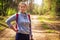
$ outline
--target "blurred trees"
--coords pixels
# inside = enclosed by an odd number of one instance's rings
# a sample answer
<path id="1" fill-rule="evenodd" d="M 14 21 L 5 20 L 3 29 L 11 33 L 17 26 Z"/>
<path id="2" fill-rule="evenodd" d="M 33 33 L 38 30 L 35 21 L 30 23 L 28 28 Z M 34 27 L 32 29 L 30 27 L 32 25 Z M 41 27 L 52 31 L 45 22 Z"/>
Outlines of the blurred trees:
<path id="1" fill-rule="evenodd" d="M 21 1 L 21 0 L 0 0 L 0 15 L 5 16 L 8 15 L 8 13 L 10 11 L 12 10 L 12 12 L 14 11 L 17 10 L 17 4 L 19 3 L 17 1 Z M 7 12 L 8 11 L 8 12 Z M 11 13 L 12 14 L 12 13 Z"/>
<path id="2" fill-rule="evenodd" d="M 41 6 L 34 4 L 33 5 L 34 0 L 30 0 L 30 3 L 28 8 L 30 9 L 28 11 L 33 14 L 46 15 L 59 16 L 60 16 L 60 0 L 43 0 L 43 4 Z M 17 12 L 17 4 L 21 1 L 27 1 L 28 4 L 28 0 L 0 0 L 0 15 L 6 16 L 7 15 L 11 15 Z"/>
<path id="3" fill-rule="evenodd" d="M 44 0 L 44 7 L 43 8 L 44 14 L 49 15 L 55 16 L 56 14 L 55 10 L 56 12 L 56 0 Z"/>
<path id="4" fill-rule="evenodd" d="M 36 14 L 45 15 L 56 16 L 60 16 L 60 0 L 43 0 L 43 4 L 40 6 L 39 6 L 35 4 L 34 4 L 33 8 L 34 6 L 33 13 Z"/>
<path id="5" fill-rule="evenodd" d="M 10 5 L 13 5 L 12 2 L 13 4 L 12 0 L 8 1 L 10 0 L 0 0 L 0 15 L 4 15 L 3 16 L 7 15 L 6 10 L 10 8 L 8 7 L 13 7 Z"/>
<path id="6" fill-rule="evenodd" d="M 60 16 L 60 0 L 57 0 L 56 3 L 56 15 L 59 16 Z"/>
<path id="7" fill-rule="evenodd" d="M 43 11 L 42 9 L 43 14 L 48 15 L 56 16 L 60 16 L 60 0 L 44 0 L 43 5 L 43 9 L 42 7 Z"/>

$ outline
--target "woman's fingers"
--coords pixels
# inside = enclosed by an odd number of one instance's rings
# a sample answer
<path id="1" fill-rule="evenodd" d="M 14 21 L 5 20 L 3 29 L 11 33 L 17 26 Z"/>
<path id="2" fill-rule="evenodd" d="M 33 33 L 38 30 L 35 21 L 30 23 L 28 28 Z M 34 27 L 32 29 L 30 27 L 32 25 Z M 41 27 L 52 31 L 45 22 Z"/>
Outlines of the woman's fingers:
<path id="1" fill-rule="evenodd" d="M 13 31 L 18 32 L 18 30 L 16 29 Z"/>

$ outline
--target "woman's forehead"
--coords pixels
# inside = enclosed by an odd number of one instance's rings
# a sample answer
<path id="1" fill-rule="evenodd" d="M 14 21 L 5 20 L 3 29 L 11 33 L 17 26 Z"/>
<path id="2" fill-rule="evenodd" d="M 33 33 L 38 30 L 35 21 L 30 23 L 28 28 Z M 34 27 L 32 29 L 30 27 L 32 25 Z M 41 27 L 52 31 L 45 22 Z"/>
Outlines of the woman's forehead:
<path id="1" fill-rule="evenodd" d="M 19 7 L 20 6 L 22 5 L 27 6 L 27 4 L 23 2 L 19 3 Z"/>
<path id="2" fill-rule="evenodd" d="M 28 6 L 25 4 L 19 4 L 19 6 Z"/>

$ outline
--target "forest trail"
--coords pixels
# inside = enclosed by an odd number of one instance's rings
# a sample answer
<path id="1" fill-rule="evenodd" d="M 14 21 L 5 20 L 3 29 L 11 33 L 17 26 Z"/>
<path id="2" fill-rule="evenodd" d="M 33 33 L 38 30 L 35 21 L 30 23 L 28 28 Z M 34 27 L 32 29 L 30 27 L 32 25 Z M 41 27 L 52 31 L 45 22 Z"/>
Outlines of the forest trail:
<path id="1" fill-rule="evenodd" d="M 42 23 L 38 20 L 37 19 L 37 15 L 36 17 L 34 16 L 30 17 L 32 18 L 32 29 L 33 39 L 36 40 L 60 40 L 60 31 L 56 31 L 52 33 L 47 32 L 47 30 L 42 27 Z M 0 32 L 0 40 L 14 40 L 15 38 L 16 32 L 15 32 L 11 29 L 10 28 L 6 28 L 4 31 Z M 60 24 L 59 26 L 60 23 L 57 24 L 55 24 L 51 23 L 53 24 L 46 22 L 44 23 L 47 24 L 49 26 L 51 26 L 52 24 L 52 27 L 55 27 L 53 28 L 55 31 L 55 28 L 57 25 L 60 27 Z M 56 29 L 59 29 L 60 30 L 59 28 Z M 54 26 L 54 25 L 55 25 L 56 26 Z M 50 24 L 51 24 L 51 25 L 50 25 Z"/>

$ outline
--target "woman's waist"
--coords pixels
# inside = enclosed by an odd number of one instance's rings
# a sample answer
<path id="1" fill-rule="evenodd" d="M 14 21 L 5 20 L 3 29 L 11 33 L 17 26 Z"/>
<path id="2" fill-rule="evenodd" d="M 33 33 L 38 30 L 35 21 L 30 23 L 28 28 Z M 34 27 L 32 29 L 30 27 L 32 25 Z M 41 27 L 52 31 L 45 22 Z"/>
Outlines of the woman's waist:
<path id="1" fill-rule="evenodd" d="M 29 35 L 29 34 L 17 33 L 15 34 L 25 35 Z"/>
<path id="2" fill-rule="evenodd" d="M 29 28 L 25 27 L 18 27 L 17 30 L 18 28 L 18 33 L 29 34 L 30 32 Z"/>
<path id="3" fill-rule="evenodd" d="M 29 27 L 29 24 L 18 24 L 18 27 Z"/>

